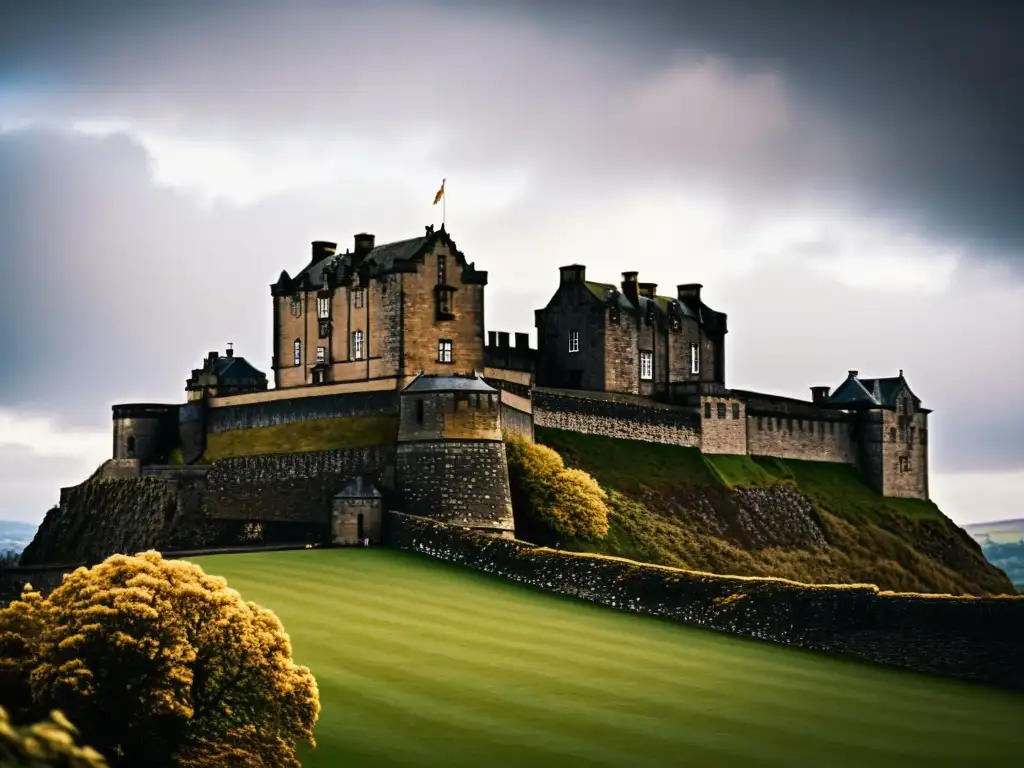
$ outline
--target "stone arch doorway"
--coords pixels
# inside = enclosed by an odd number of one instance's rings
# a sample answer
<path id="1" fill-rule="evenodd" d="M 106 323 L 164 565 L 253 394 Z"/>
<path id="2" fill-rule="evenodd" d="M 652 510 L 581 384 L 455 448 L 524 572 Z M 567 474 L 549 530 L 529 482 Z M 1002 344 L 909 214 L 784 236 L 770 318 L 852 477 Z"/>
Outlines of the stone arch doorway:
<path id="1" fill-rule="evenodd" d="M 336 545 L 363 545 L 367 540 L 371 544 L 379 543 L 381 539 L 383 508 L 383 500 L 381 494 L 368 478 L 356 477 L 332 498 L 331 521 L 331 531 L 332 543 Z"/>

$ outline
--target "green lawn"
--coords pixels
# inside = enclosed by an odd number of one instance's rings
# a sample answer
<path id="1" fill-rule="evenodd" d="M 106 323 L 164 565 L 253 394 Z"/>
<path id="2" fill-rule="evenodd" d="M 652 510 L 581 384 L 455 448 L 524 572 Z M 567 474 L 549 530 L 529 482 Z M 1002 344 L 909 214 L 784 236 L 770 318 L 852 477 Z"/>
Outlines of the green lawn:
<path id="1" fill-rule="evenodd" d="M 193 559 L 210 573 L 224 576 L 246 598 L 276 611 L 291 635 L 297 660 L 312 667 L 320 689 L 322 712 L 317 729 L 318 749 L 303 755 L 303 766 L 679 766 L 901 766 L 1018 766 L 1024 745 L 1024 696 L 953 681 L 880 668 L 695 629 L 543 593 L 411 553 L 377 549 L 219 555 Z"/>

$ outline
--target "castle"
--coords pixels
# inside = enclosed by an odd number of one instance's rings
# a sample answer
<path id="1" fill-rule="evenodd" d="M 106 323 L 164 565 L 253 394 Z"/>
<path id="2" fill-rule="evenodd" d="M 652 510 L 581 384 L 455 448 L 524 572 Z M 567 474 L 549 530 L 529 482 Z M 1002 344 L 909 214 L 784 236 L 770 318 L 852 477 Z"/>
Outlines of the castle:
<path id="1" fill-rule="evenodd" d="M 184 404 L 123 404 L 113 406 L 114 452 L 101 471 L 104 477 L 201 477 L 202 505 L 208 517 L 285 524 L 300 521 L 328 532 L 335 544 L 379 539 L 384 505 L 503 536 L 514 533 L 503 433 L 515 433 L 532 441 L 535 426 L 700 448 L 705 453 L 741 454 L 845 463 L 856 467 L 870 486 L 885 496 L 928 499 L 927 413 L 902 376 L 864 379 L 853 369 L 835 390 L 815 385 L 808 401 L 728 388 L 724 371 L 727 316 L 703 303 L 700 284 L 680 284 L 674 297 L 658 295 L 656 284 L 639 282 L 637 272 L 625 272 L 619 285 L 589 281 L 583 265 L 562 266 L 558 288 L 545 307 L 535 311 L 536 350 L 525 333 L 484 332 L 486 273 L 465 258 L 445 229 L 430 226 L 418 237 L 377 246 L 373 234 L 358 234 L 343 254 L 333 242 L 315 241 L 308 261 L 293 277 L 285 270 L 270 288 L 273 337 L 272 380 L 232 350 L 211 353 L 187 381 Z M 211 446 L 240 431 L 343 419 L 339 441 L 288 459 L 251 455 L 211 458 Z"/>

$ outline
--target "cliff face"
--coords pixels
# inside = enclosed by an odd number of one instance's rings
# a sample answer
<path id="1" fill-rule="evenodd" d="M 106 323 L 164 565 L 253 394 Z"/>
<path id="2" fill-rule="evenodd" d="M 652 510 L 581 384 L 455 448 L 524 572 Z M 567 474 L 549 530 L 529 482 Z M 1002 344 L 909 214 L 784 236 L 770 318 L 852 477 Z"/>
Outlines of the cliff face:
<path id="1" fill-rule="evenodd" d="M 872 583 L 885 590 L 957 594 L 1011 594 L 1016 593 L 1006 574 L 986 561 L 980 546 L 930 502 L 883 498 L 871 490 L 850 467 L 835 464 L 736 456 L 705 456 L 695 449 L 592 436 L 558 430 L 537 429 L 537 440 L 560 452 L 566 464 L 588 471 L 610 492 L 611 532 L 605 541 L 556 541 L 548 532 L 517 523 L 517 537 L 569 549 L 617 555 L 649 562 L 722 574 L 773 576 L 811 583 Z"/>

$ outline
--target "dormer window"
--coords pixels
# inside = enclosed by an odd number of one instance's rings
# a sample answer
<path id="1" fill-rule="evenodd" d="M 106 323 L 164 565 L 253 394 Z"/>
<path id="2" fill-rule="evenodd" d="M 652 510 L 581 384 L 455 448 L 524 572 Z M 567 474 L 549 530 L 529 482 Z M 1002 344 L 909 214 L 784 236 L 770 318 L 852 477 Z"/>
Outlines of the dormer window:
<path id="1" fill-rule="evenodd" d="M 330 317 L 331 301 L 329 296 L 318 296 L 317 301 L 317 314 L 319 319 L 329 319 Z"/>

